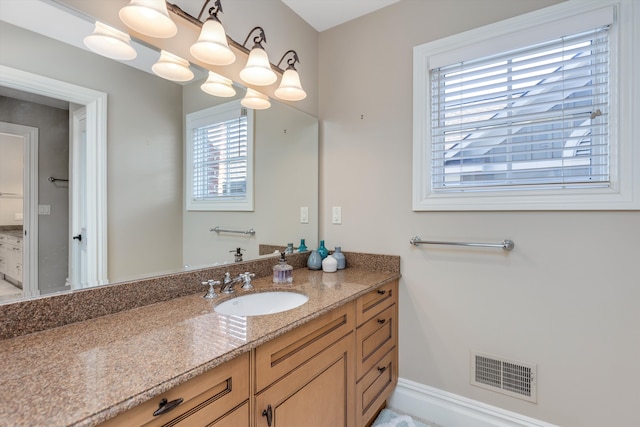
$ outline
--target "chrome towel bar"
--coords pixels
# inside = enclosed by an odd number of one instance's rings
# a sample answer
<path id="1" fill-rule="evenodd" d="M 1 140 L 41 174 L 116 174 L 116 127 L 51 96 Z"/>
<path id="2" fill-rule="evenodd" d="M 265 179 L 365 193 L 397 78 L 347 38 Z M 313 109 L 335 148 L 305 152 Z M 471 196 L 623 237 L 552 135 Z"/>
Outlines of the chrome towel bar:
<path id="1" fill-rule="evenodd" d="M 495 244 L 489 243 L 481 243 L 459 242 L 432 241 L 421 240 L 420 236 L 416 236 L 410 239 L 410 244 L 416 246 L 421 244 L 438 245 L 450 245 L 457 246 L 476 247 L 480 247 L 501 248 L 506 251 L 510 251 L 514 249 L 515 243 L 511 240 L 504 240 L 503 242 Z"/>
<path id="2" fill-rule="evenodd" d="M 222 229 L 218 226 L 213 228 L 210 228 L 209 232 L 210 231 L 214 231 L 218 233 L 223 232 L 232 233 L 236 233 L 248 235 L 255 235 L 255 230 L 251 228 L 251 229 L 245 231 L 239 230 L 228 230 Z"/>

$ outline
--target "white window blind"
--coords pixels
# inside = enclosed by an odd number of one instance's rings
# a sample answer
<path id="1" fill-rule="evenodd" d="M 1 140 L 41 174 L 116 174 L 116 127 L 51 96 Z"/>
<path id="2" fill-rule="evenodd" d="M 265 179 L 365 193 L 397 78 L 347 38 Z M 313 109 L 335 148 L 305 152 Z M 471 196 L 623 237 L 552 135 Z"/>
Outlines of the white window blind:
<path id="1" fill-rule="evenodd" d="M 431 92 L 431 187 L 434 192 L 458 192 L 462 191 L 548 189 L 609 186 L 609 47 L 608 26 L 593 30 L 503 53 L 430 70 Z"/>
<path id="2" fill-rule="evenodd" d="M 233 199 L 244 198 L 246 194 L 247 168 L 247 118 L 246 111 L 244 108 L 240 115 L 236 118 L 193 129 L 193 200 Z"/>
<path id="3" fill-rule="evenodd" d="M 237 101 L 187 115 L 187 188 L 188 192 L 187 209 L 192 210 L 253 210 L 252 155 L 252 132 L 253 121 L 246 108 L 240 106 Z"/>

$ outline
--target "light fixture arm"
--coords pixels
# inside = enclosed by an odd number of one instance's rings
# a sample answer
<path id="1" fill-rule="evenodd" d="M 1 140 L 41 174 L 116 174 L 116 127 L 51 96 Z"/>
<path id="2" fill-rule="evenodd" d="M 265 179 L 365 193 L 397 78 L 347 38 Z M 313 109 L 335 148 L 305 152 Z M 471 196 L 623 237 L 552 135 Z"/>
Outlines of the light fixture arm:
<path id="1" fill-rule="evenodd" d="M 258 35 L 253 38 L 254 46 L 255 47 L 259 47 L 263 49 L 264 49 L 261 43 L 263 42 L 267 42 L 265 34 L 263 29 L 259 26 L 257 26 L 252 29 L 247 36 L 242 46 L 246 48 L 246 45 L 248 41 L 251 36 L 256 30 L 260 31 Z"/>
<path id="2" fill-rule="evenodd" d="M 219 19 L 217 15 L 218 13 L 223 12 L 221 2 L 221 0 L 215 0 L 214 5 L 208 10 L 209 16 L 209 18 L 215 19 L 215 20 L 219 21 Z M 198 21 L 201 21 L 202 16 L 207 6 L 211 0 L 205 0 L 200 12 L 197 18 Z"/>
<path id="3" fill-rule="evenodd" d="M 287 60 L 288 67 L 285 69 L 291 69 L 296 70 L 295 65 L 296 63 L 300 63 L 297 52 L 294 50 L 288 50 L 288 51 L 284 53 L 284 54 L 278 63 L 277 62 L 276 68 L 280 69 L 280 66 L 285 58 L 289 53 L 293 53 L 292 57 Z"/>

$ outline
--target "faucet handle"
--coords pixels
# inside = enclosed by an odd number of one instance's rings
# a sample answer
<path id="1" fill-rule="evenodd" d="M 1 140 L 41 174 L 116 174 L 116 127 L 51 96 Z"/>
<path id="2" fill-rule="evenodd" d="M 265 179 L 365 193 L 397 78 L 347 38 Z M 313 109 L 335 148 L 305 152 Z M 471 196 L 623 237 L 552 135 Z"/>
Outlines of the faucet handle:
<path id="1" fill-rule="evenodd" d="M 209 280 L 201 283 L 205 286 L 209 285 L 209 289 L 207 293 L 204 297 L 204 298 L 208 299 L 212 299 L 218 296 L 215 292 L 214 288 L 216 285 L 220 285 L 220 281 Z"/>
<path id="2" fill-rule="evenodd" d="M 239 275 L 243 278 L 244 283 L 241 289 L 245 289 L 245 290 L 254 288 L 253 287 L 251 283 L 251 278 L 255 277 L 255 273 L 246 272 L 242 274 Z"/>

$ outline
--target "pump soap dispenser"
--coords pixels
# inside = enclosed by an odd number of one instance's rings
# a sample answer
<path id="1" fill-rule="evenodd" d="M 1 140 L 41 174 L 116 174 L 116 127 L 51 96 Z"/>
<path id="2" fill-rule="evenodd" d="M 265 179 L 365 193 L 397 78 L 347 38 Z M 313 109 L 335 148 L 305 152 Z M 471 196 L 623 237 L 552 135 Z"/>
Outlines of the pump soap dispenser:
<path id="1" fill-rule="evenodd" d="M 285 252 L 281 252 L 281 256 L 278 265 L 273 266 L 273 283 L 282 284 L 290 284 L 294 281 L 292 275 L 293 267 L 286 262 Z"/>

